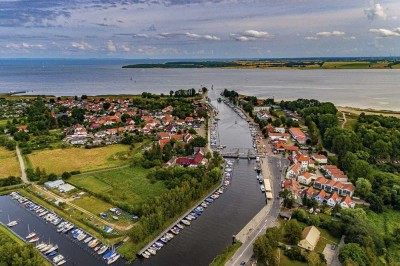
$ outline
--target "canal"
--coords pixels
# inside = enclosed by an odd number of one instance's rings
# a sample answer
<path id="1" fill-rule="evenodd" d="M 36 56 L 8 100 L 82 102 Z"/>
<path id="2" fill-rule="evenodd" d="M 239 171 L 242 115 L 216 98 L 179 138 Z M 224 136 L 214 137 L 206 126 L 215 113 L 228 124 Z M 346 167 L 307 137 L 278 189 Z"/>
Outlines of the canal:
<path id="1" fill-rule="evenodd" d="M 148 265 L 185 266 L 189 265 L 194 266 L 204 266 L 209 265 L 213 258 L 232 242 L 232 236 L 239 232 L 261 209 L 265 204 L 265 197 L 261 191 L 256 178 L 256 172 L 254 171 L 255 161 L 241 160 L 235 160 L 234 169 L 231 184 L 220 197 L 206 209 L 202 215 L 159 251 L 156 256 L 152 256 L 150 259 L 139 259 L 132 264 L 135 265 Z M 218 103 L 217 99 L 219 96 L 216 91 L 210 91 L 209 96 L 212 100 L 212 104 L 218 108 L 220 121 L 218 127 L 220 140 L 221 144 L 226 145 L 226 150 L 237 148 L 244 149 L 252 148 L 252 141 L 247 122 L 242 119 L 231 109 L 223 103 Z"/>
<path id="2" fill-rule="evenodd" d="M 36 212 L 27 209 L 17 201 L 12 199 L 8 194 L 4 196 L 0 196 L 0 220 L 3 224 L 7 224 L 9 222 L 8 217 L 11 220 L 17 220 L 19 224 L 10 229 L 22 238 L 24 239 L 28 234 L 28 224 L 30 231 L 35 231 L 40 238 L 39 243 L 43 242 L 55 244 L 59 245 L 59 254 L 61 254 L 65 257 L 67 262 L 63 265 L 86 265 L 90 266 L 99 265 L 107 265 L 98 254 L 95 255 L 94 251 L 87 247 L 87 245 L 74 239 L 70 233 L 66 234 L 56 232 L 56 226 L 45 222 L 43 218 L 37 216 Z M 112 265 L 124 265 L 124 261 L 120 260 Z"/>

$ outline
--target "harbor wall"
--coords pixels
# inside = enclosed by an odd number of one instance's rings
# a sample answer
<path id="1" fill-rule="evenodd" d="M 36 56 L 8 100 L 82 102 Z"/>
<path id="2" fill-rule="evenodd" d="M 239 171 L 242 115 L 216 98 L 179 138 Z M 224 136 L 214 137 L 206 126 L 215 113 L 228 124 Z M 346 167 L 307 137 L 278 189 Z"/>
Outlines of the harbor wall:
<path id="1" fill-rule="evenodd" d="M 252 234 L 254 229 L 257 228 L 260 223 L 265 220 L 265 218 L 268 214 L 270 209 L 270 205 L 267 205 L 262 208 L 244 228 L 238 233 L 235 237 L 236 240 L 241 242 L 244 243 L 248 240 L 248 237 Z"/>

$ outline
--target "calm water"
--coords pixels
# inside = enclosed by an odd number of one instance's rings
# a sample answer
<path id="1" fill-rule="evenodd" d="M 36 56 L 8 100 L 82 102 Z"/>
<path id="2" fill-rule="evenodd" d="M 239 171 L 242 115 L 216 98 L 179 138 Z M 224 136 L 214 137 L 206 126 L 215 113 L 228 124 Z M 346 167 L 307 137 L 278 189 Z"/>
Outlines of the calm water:
<path id="1" fill-rule="evenodd" d="M 137 94 L 145 91 L 168 94 L 170 90 L 193 88 L 199 88 L 203 85 L 209 87 L 213 84 L 215 88 L 221 89 L 226 88 L 233 89 L 245 94 L 263 97 L 273 97 L 281 99 L 314 98 L 325 101 L 331 101 L 338 105 L 368 108 L 400 110 L 400 70 L 253 70 L 231 69 L 122 69 L 120 66 L 133 63 L 162 62 L 155 60 L 22 60 L 4 60 L 0 61 L 0 92 L 28 90 L 35 94 L 70 95 L 129 94 Z"/>
<path id="2" fill-rule="evenodd" d="M 209 206 L 200 217 L 187 227 L 155 256 L 148 260 L 138 260 L 133 264 L 136 265 L 197 266 L 204 266 L 209 265 L 213 258 L 232 242 L 232 236 L 240 231 L 265 204 L 265 196 L 261 192 L 254 169 L 256 161 L 240 160 L 235 162 L 231 185 L 229 187 L 222 196 Z M 223 103 L 219 104 L 216 101 L 217 95 L 210 92 L 210 97 L 214 99 L 213 104 L 218 107 L 220 113 L 219 132 L 221 143 L 227 145 L 227 149 L 238 148 L 252 148 L 252 143 L 247 122 L 239 118 L 239 116 Z"/>

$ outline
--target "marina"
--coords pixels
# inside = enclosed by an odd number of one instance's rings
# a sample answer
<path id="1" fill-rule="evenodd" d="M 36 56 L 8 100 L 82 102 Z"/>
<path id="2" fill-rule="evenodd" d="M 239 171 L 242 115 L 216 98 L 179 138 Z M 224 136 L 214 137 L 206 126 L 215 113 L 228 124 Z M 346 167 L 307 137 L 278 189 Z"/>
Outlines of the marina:
<path id="1" fill-rule="evenodd" d="M 124 263 L 119 254 L 110 246 L 106 244 L 101 244 L 100 241 L 81 229 L 78 228 L 73 224 L 63 219 L 51 210 L 47 209 L 15 191 L 8 195 L 0 196 L 0 209 L 4 211 L 0 213 L 0 221 L 3 223 L 8 223 L 8 217 L 18 217 L 18 223 L 9 229 L 25 242 L 33 244 L 40 253 L 44 257 L 53 265 L 123 265 Z M 109 257 L 105 258 L 97 252 L 101 248 L 105 252 L 111 253 Z"/>

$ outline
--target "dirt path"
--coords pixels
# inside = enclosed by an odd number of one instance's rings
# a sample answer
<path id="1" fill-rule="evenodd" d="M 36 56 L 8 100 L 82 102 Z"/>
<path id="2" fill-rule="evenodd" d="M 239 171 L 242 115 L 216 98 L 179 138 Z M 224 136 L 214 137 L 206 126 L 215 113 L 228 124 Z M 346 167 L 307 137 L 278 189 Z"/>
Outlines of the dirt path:
<path id="1" fill-rule="evenodd" d="M 126 231 L 132 228 L 134 226 L 132 225 L 126 226 L 122 226 L 116 225 L 98 217 L 92 213 L 72 203 L 68 200 L 62 198 L 51 192 L 52 191 L 45 190 L 41 187 L 37 185 L 32 185 L 37 189 L 38 189 L 43 193 L 59 201 L 60 202 L 64 202 L 68 205 L 88 215 L 92 218 L 96 219 L 99 222 L 112 227 L 118 230 L 122 231 Z"/>
<path id="2" fill-rule="evenodd" d="M 31 183 L 27 178 L 27 176 L 25 170 L 25 164 L 24 162 L 19 148 L 17 144 L 16 146 L 16 152 L 19 162 L 21 173 L 21 178 L 23 182 L 27 184 L 31 184 Z"/>
<path id="3" fill-rule="evenodd" d="M 345 125 L 347 121 L 344 111 L 343 113 L 342 111 L 343 119 L 344 120 L 341 126 L 342 129 L 345 128 Z"/>

